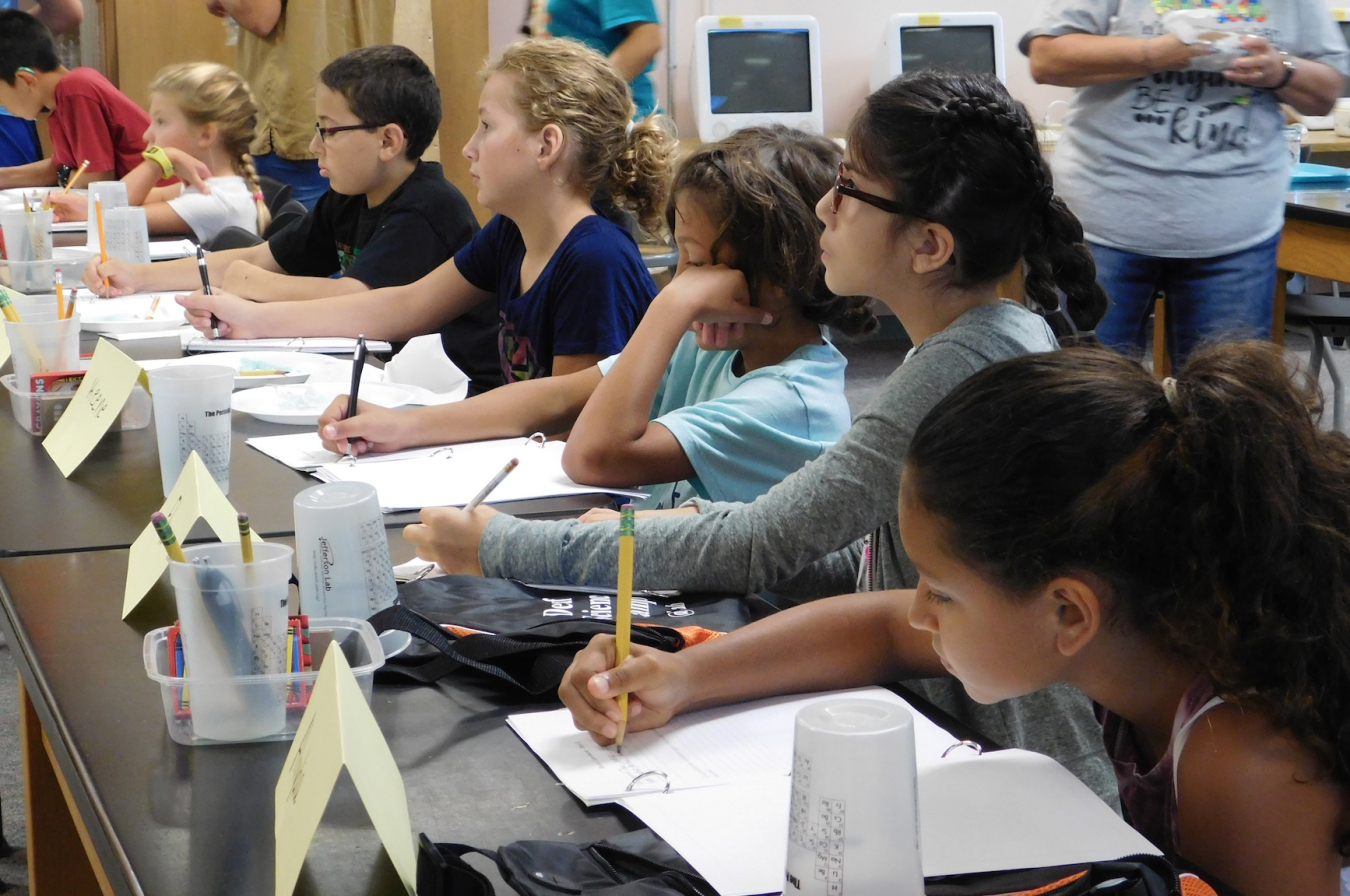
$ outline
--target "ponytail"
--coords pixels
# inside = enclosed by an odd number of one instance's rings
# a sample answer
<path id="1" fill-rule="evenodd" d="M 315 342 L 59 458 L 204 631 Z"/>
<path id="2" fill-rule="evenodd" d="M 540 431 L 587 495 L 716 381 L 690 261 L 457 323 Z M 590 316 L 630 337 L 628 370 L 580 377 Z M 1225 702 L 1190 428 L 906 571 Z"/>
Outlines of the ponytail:
<path id="1" fill-rule="evenodd" d="M 1316 752 L 1335 781 L 1350 783 L 1350 438 L 1317 427 L 1320 405 L 1314 388 L 1291 380 L 1279 347 L 1250 341 L 1219 345 L 1196 352 L 1174 381 L 1161 385 L 1135 362 L 1103 349 L 1083 347 L 1023 357 L 989 367 L 964 381 L 935 407 L 914 435 L 906 462 L 905 495 L 945 522 L 947 544 L 968 565 L 1013 595 L 1031 594 L 1058 575 L 1092 573 L 1108 584 L 1109 613 L 1205 671 L 1221 697 L 1260 710 Z"/>
<path id="2" fill-rule="evenodd" d="M 670 193 L 673 159 L 677 146 L 668 117 L 649 115 L 626 126 L 623 148 L 615 155 L 604 182 L 620 205 L 634 213 L 644 231 L 658 234 L 665 224 L 665 212 Z"/>
<path id="3" fill-rule="evenodd" d="M 1041 153 L 1030 114 L 991 76 L 935 71 L 922 71 L 896 78 L 869 96 L 850 126 L 849 145 L 855 166 L 892 187 L 897 200 L 919 217 L 942 224 L 952 232 L 956 245 L 951 286 L 967 288 L 997 282 L 1025 261 L 1025 294 L 1029 305 L 1042 314 L 1060 339 L 1090 334 L 1106 308 L 1108 298 L 1096 281 L 1095 266 L 1085 244 L 1081 224 L 1054 194 L 1052 174 Z"/>
<path id="4" fill-rule="evenodd" d="M 262 191 L 258 173 L 252 155 L 245 151 L 240 157 L 239 165 L 246 183 L 255 203 L 257 215 L 257 230 L 259 237 L 264 234 L 272 219 Z"/>

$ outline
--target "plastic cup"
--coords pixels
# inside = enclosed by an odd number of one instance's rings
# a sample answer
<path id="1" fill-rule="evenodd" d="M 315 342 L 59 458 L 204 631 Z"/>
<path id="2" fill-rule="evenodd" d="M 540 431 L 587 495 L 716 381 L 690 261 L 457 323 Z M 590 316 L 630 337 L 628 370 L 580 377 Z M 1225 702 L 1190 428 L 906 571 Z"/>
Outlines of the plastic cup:
<path id="1" fill-rule="evenodd" d="M 787 891 L 808 896 L 828 896 L 839 893 L 885 893 L 891 896 L 920 896 L 924 893 L 918 823 L 917 784 L 913 718 L 908 710 L 896 704 L 854 699 L 818 702 L 798 712 L 794 732 L 794 762 L 786 866 Z"/>
<path id="2" fill-rule="evenodd" d="M 296 553 L 301 605 L 309 615 L 350 617 L 364 619 L 394 603 L 397 591 L 382 515 L 375 487 L 367 483 L 339 482 L 314 486 L 299 493 L 294 500 Z"/>
<path id="3" fill-rule="evenodd" d="M 1296 123 L 1287 126 L 1283 129 L 1292 164 L 1295 168 L 1301 163 L 1302 145 L 1307 129 L 1304 125 Z"/>
<path id="4" fill-rule="evenodd" d="M 49 209 L 26 212 L 20 209 L 0 212 L 0 229 L 3 235 L 6 259 L 11 261 L 27 262 L 52 259 L 52 238 L 53 210 Z"/>
<path id="5" fill-rule="evenodd" d="M 216 365 L 186 365 L 160 368 L 149 372 L 163 489 L 166 496 L 171 492 L 191 452 L 196 451 L 224 493 L 228 494 L 231 441 L 231 401 L 235 372 L 232 368 Z"/>
<path id="6" fill-rule="evenodd" d="M 64 320 L 57 318 L 54 312 L 32 312 L 21 322 L 4 321 L 11 349 L 16 383 L 24 391 L 31 391 L 31 374 L 45 372 L 64 372 L 82 369 L 79 352 L 80 320 L 78 314 Z"/>
<path id="7" fill-rule="evenodd" d="M 224 741 L 250 740 L 275 735 L 286 726 L 286 687 L 284 682 L 239 681 L 239 677 L 285 673 L 288 587 L 294 551 L 286 545 L 254 543 L 254 563 L 243 564 L 239 543 L 216 543 L 184 547 L 186 563 L 170 561 L 170 575 L 177 602 L 187 677 L 191 679 L 190 702 L 193 730 L 196 737 Z"/>

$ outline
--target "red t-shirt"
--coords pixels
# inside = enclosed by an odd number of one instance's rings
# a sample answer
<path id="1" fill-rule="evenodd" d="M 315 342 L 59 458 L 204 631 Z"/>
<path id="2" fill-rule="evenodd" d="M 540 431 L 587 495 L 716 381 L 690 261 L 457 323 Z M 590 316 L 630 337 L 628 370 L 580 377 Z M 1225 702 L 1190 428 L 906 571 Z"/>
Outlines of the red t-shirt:
<path id="1" fill-rule="evenodd" d="M 97 70 L 80 67 L 73 70 L 56 85 L 54 107 L 48 120 L 53 147 L 53 160 L 56 165 L 76 168 L 87 158 L 90 172 L 113 171 L 118 180 L 142 162 L 142 153 L 146 147 L 143 136 L 149 125 L 149 115 L 120 91 Z"/>

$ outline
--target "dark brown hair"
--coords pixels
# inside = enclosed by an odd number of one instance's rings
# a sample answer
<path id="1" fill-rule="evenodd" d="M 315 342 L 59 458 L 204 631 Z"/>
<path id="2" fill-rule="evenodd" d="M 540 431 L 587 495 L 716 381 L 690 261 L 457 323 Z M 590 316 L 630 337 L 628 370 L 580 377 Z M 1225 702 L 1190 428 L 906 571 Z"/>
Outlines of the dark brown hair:
<path id="1" fill-rule="evenodd" d="M 1081 223 L 1053 193 L 1052 175 L 1039 149 L 1033 123 L 1026 109 L 992 76 L 925 70 L 896 78 L 869 96 L 849 127 L 850 161 L 862 172 L 891 186 L 898 202 L 912 212 L 910 216 L 946 225 L 955 239 L 953 286 L 969 287 L 998 281 L 1025 260 L 1025 297 L 1062 339 L 1091 331 L 1106 309 L 1107 297 L 1096 281 L 1095 265 L 1085 245 Z"/>
<path id="2" fill-rule="evenodd" d="M 1314 387 L 1291 379 L 1279 347 L 1247 341 L 1197 351 L 1176 378 L 1174 399 L 1140 365 L 1102 348 L 1072 348 L 1005 361 L 971 376 L 943 399 L 920 425 L 908 449 L 904 494 L 946 523 L 946 547 L 984 577 L 1014 594 L 1029 594 L 1060 574 L 1086 571 L 1101 577 L 1111 587 L 1111 613 L 1208 672 L 1220 697 L 1262 710 L 1318 753 L 1337 782 L 1350 784 L 1350 438 L 1318 428 L 1320 401 Z"/>
<path id="3" fill-rule="evenodd" d="M 877 322 L 866 297 L 834 295 L 825 284 L 818 239 L 824 227 L 814 213 L 815 203 L 832 188 L 843 153 L 832 140 L 780 125 L 746 128 L 717 143 L 705 145 L 684 160 L 676 171 L 667 217 L 673 233 L 676 196 L 692 196 L 718 228 L 713 254 L 724 244 L 736 252 L 733 266 L 744 273 L 753 297 L 765 286 L 780 286 L 809 322 L 828 325 L 846 336 L 860 336 L 875 330 Z"/>

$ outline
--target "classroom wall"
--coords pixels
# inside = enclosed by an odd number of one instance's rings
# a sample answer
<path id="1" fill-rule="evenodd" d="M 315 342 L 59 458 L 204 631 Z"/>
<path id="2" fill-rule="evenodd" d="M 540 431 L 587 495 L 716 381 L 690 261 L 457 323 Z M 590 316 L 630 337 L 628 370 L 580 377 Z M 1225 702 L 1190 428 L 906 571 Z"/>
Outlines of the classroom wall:
<path id="1" fill-rule="evenodd" d="M 885 22 L 893 12 L 995 11 L 1003 17 L 1009 90 L 1040 118 L 1053 100 L 1070 98 L 1072 90 L 1035 84 L 1031 79 L 1026 59 L 1016 49 L 1017 40 L 1038 21 L 1045 0 L 674 0 L 675 116 L 681 134 L 694 135 L 696 128 L 688 99 L 689 69 L 694 20 L 703 14 L 813 14 L 821 23 L 826 130 L 832 134 L 842 134 L 850 117 L 868 91 L 870 70 Z M 519 31 L 529 0 L 492 0 L 489 45 L 493 54 L 520 36 Z M 662 53 L 653 76 L 664 108 L 670 108 L 666 92 L 665 59 Z M 654 0 L 663 22 L 667 14 L 667 0 Z M 1346 7 L 1346 0 L 1324 0 L 1329 8 Z"/>

